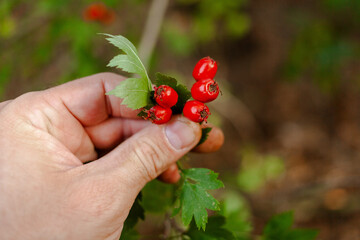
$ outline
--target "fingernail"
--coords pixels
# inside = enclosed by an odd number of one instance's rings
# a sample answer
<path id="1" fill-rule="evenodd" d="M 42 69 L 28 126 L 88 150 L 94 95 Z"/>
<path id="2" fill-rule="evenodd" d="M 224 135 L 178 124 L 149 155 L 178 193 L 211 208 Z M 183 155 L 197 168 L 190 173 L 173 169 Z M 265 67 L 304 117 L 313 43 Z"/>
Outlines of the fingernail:
<path id="1" fill-rule="evenodd" d="M 196 139 L 196 132 L 195 134 L 196 129 L 192 125 L 192 123 L 188 122 L 184 122 L 180 120 L 177 120 L 173 122 L 166 126 L 165 131 L 167 137 L 170 143 L 174 148 L 179 150 L 188 147 L 194 143 Z"/>

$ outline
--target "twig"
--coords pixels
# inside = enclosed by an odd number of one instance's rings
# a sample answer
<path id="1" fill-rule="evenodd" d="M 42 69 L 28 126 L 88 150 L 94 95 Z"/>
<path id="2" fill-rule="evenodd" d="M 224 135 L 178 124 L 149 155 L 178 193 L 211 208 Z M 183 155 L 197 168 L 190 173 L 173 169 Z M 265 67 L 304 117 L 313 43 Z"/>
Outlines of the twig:
<path id="1" fill-rule="evenodd" d="M 165 215 L 164 228 L 164 232 L 162 236 L 160 237 L 163 239 L 168 239 L 171 233 L 171 226 L 170 217 L 169 213 L 166 213 Z"/>
<path id="2" fill-rule="evenodd" d="M 153 0 L 150 7 L 141 41 L 139 45 L 139 54 L 146 68 L 148 66 L 149 60 L 156 44 L 160 31 L 168 4 L 170 0 Z"/>

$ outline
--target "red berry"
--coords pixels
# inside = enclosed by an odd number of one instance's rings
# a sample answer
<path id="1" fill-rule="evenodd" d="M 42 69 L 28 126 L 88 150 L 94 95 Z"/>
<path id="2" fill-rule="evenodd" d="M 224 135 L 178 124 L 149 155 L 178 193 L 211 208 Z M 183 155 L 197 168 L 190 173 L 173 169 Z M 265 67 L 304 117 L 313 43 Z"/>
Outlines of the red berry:
<path id="1" fill-rule="evenodd" d="M 178 100 L 178 95 L 176 91 L 172 88 L 170 86 L 164 85 L 160 85 L 160 86 L 155 88 L 154 98 L 159 105 L 165 108 L 170 108 L 176 104 Z"/>
<path id="2" fill-rule="evenodd" d="M 158 105 L 157 105 L 155 106 L 154 106 L 150 109 L 147 112 L 148 116 L 144 119 L 150 119 L 153 123 L 158 124 L 163 124 L 167 122 L 171 119 L 172 114 L 172 110 L 169 108 L 164 108 Z"/>
<path id="3" fill-rule="evenodd" d="M 206 79 L 198 81 L 192 85 L 191 91 L 192 97 L 196 100 L 206 103 L 212 101 L 216 99 L 220 92 L 218 84 L 212 79 Z"/>
<path id="4" fill-rule="evenodd" d="M 195 100 L 187 101 L 183 109 L 183 113 L 185 117 L 186 117 L 192 121 L 196 122 L 200 122 L 199 123 L 207 120 L 207 119 L 210 114 L 209 108 L 203 103 Z"/>
<path id="5" fill-rule="evenodd" d="M 196 81 L 200 81 L 199 80 L 211 78 L 212 80 L 215 76 L 217 71 L 217 65 L 216 61 L 209 57 L 205 57 L 205 58 L 200 59 L 195 66 L 193 72 L 193 76 Z"/>

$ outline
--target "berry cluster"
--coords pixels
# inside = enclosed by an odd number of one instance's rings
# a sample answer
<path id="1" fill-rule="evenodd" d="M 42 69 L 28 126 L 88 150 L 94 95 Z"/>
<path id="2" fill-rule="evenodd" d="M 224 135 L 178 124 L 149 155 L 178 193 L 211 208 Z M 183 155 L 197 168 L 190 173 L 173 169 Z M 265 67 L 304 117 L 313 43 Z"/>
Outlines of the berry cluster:
<path id="1" fill-rule="evenodd" d="M 217 83 L 213 78 L 215 77 L 217 70 L 217 64 L 214 60 L 209 57 L 205 57 L 198 61 L 193 71 L 193 76 L 196 81 L 193 85 L 191 89 L 191 95 L 195 100 L 188 101 L 185 105 L 183 111 L 184 116 L 193 121 L 201 123 L 201 122 L 206 121 L 210 113 L 209 109 L 204 103 L 210 102 L 216 99 L 220 92 L 219 87 Z"/>
<path id="2" fill-rule="evenodd" d="M 195 66 L 193 72 L 193 76 L 196 81 L 191 88 L 191 93 L 193 100 L 187 101 L 183 109 L 183 115 L 192 121 L 200 123 L 207 120 L 207 119 L 210 114 L 209 108 L 204 104 L 214 100 L 218 97 L 220 91 L 217 83 L 213 78 L 215 77 L 217 70 L 217 63 L 209 57 L 204 57 Z M 154 88 L 154 99 L 157 104 L 148 110 L 143 110 L 147 115 L 143 118 L 150 120 L 156 124 L 162 124 L 167 122 L 171 119 L 172 113 L 171 107 L 175 106 L 178 100 L 178 94 L 174 89 L 166 85 L 161 85 Z"/>

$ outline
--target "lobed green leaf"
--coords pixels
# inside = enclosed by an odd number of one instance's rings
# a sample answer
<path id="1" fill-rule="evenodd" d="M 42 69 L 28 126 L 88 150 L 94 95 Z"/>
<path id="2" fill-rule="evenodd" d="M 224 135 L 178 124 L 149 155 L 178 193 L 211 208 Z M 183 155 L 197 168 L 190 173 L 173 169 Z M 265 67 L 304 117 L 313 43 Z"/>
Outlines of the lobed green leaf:
<path id="1" fill-rule="evenodd" d="M 108 65 L 106 66 L 119 68 L 126 72 L 130 73 L 134 73 L 138 74 L 142 77 L 146 78 L 146 73 L 142 67 L 138 64 L 136 59 L 134 57 L 127 55 L 122 54 L 116 56 L 112 59 L 110 61 Z"/>
<path id="2" fill-rule="evenodd" d="M 183 170 L 183 172 L 186 178 L 189 179 L 196 181 L 199 185 L 208 190 L 211 190 L 220 188 L 224 187 L 223 183 L 219 180 L 217 179 L 219 174 L 209 169 L 203 168 L 192 168 L 190 169 Z"/>
<path id="3" fill-rule="evenodd" d="M 120 98 L 124 98 L 122 104 L 126 105 L 130 108 L 134 109 L 138 109 L 143 107 L 147 105 L 150 101 L 150 93 L 152 89 L 152 85 L 147 73 L 146 69 L 141 60 L 135 47 L 129 40 L 124 37 L 119 35 L 115 36 L 108 34 L 103 34 L 108 36 L 107 40 L 113 45 L 117 47 L 125 53 L 114 57 L 107 66 L 120 68 L 124 71 L 135 74 L 139 74 L 140 78 L 130 78 L 120 83 L 116 88 L 106 94 L 110 95 L 114 95 Z"/>
<path id="4" fill-rule="evenodd" d="M 149 103 L 149 96 L 150 92 L 148 91 L 147 84 L 147 80 L 144 78 L 129 78 L 119 84 L 116 88 L 105 94 L 110 95 L 114 95 L 120 98 L 124 98 L 122 104 L 126 105 L 130 108 L 135 109 L 139 109 L 145 106 Z"/>
<path id="5" fill-rule="evenodd" d="M 182 221 L 185 225 L 189 225 L 192 219 L 194 218 L 197 228 L 205 230 L 208 218 L 207 209 L 216 211 L 220 210 L 219 206 L 219 202 L 212 196 L 208 192 L 208 190 L 219 189 L 217 188 L 223 187 L 223 183 L 216 178 L 219 175 L 208 169 L 200 168 L 193 168 L 191 169 L 183 170 L 182 175 L 183 173 L 184 180 L 180 189 L 180 208 L 182 212 L 181 217 Z"/>

